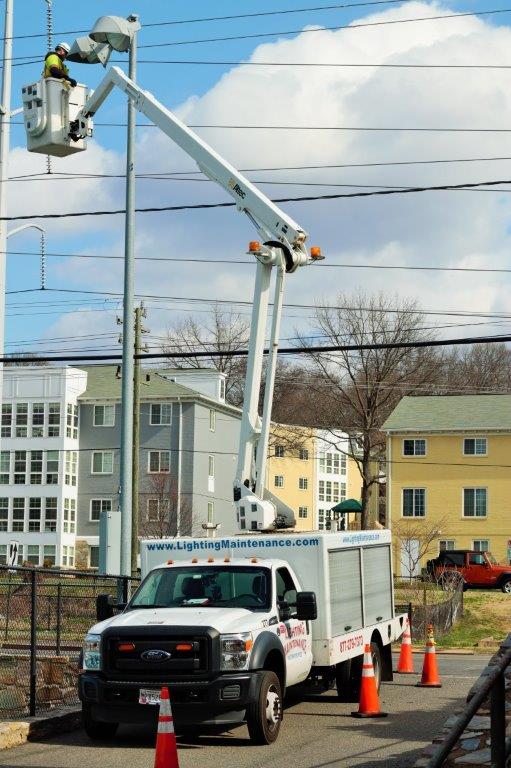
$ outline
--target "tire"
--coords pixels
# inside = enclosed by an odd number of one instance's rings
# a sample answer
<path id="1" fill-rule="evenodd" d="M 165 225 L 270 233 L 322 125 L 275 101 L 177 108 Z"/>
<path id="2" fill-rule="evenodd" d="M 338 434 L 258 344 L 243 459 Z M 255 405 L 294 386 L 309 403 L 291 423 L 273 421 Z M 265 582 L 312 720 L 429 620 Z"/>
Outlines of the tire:
<path id="1" fill-rule="evenodd" d="M 507 578 L 503 580 L 501 584 L 501 588 L 502 592 L 507 594 L 511 594 L 511 578 Z"/>
<path id="2" fill-rule="evenodd" d="M 338 699 L 343 702 L 358 702 L 360 694 L 361 675 L 363 660 L 362 655 L 337 665 L 336 674 L 336 683 Z M 381 686 L 382 664 L 380 647 L 377 643 L 371 642 L 371 654 L 377 688 L 378 692 Z"/>
<path id="3" fill-rule="evenodd" d="M 89 738 L 94 741 L 103 741 L 111 739 L 115 736 L 119 723 L 102 722 L 94 720 L 92 716 L 90 706 L 83 704 L 82 707 L 82 718 L 84 730 Z"/>
<path id="4" fill-rule="evenodd" d="M 274 672 L 266 671 L 263 675 L 260 686 L 258 701 L 247 706 L 246 717 L 249 734 L 252 743 L 258 745 L 266 745 L 274 743 L 278 737 L 282 720 L 282 690 L 280 680 Z"/>
<path id="5" fill-rule="evenodd" d="M 377 690 L 379 692 L 381 686 L 382 668 L 382 663 L 380 646 L 376 642 L 371 642 L 371 653 Z"/>

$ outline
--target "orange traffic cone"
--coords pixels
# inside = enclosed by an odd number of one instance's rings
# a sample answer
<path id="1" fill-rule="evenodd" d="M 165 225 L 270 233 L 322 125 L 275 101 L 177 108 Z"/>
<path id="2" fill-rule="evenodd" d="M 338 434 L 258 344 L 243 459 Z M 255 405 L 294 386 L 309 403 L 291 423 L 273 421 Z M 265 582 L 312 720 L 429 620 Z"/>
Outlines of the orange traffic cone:
<path id="1" fill-rule="evenodd" d="M 397 673 L 406 674 L 414 674 L 411 637 L 409 620 L 407 616 L 405 630 L 403 634 L 400 654 L 396 671 Z"/>
<path id="2" fill-rule="evenodd" d="M 178 754 L 168 688 L 164 686 L 161 690 L 159 717 L 154 768 L 179 768 Z"/>
<path id="3" fill-rule="evenodd" d="M 359 707 L 358 711 L 350 713 L 353 717 L 368 718 L 386 717 L 387 713 L 381 711 L 379 701 L 371 653 L 371 647 L 369 643 L 365 645 L 361 682 Z"/>
<path id="4" fill-rule="evenodd" d="M 435 642 L 433 634 L 433 627 L 430 623 L 427 628 L 427 639 L 421 681 L 416 685 L 419 687 L 429 687 L 440 688 L 442 685 L 439 676 L 437 665 L 435 647 Z"/>

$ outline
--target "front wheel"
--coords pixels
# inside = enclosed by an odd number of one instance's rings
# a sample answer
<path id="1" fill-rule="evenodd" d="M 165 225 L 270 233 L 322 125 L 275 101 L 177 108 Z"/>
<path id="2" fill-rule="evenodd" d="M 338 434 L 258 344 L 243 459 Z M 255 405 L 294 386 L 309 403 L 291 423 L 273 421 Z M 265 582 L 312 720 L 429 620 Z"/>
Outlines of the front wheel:
<path id="1" fill-rule="evenodd" d="M 267 671 L 263 675 L 259 691 L 258 701 L 247 706 L 246 719 L 250 738 L 253 744 L 264 745 L 273 743 L 277 740 L 282 720 L 282 692 L 280 680 L 275 673 Z"/>
<path id="2" fill-rule="evenodd" d="M 93 719 L 90 707 L 89 705 L 83 704 L 82 709 L 82 718 L 84 730 L 89 738 L 95 741 L 101 741 L 108 740 L 114 737 L 118 728 L 118 723 L 103 722 Z"/>
<path id="3" fill-rule="evenodd" d="M 502 592 L 507 594 L 511 594 L 511 578 L 507 578 L 502 582 L 501 587 Z"/>

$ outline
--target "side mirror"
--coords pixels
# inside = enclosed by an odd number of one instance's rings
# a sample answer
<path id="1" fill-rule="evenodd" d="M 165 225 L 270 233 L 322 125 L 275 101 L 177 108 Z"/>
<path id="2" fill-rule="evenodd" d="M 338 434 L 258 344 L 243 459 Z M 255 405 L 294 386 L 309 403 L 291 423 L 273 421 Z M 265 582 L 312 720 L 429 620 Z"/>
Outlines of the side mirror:
<path id="1" fill-rule="evenodd" d="M 291 608 L 286 600 L 278 601 L 279 617 L 280 621 L 287 621 L 292 618 L 292 613 Z"/>
<path id="2" fill-rule="evenodd" d="M 296 619 L 304 621 L 317 619 L 317 609 L 316 594 L 313 592 L 297 592 L 296 613 Z"/>
<path id="3" fill-rule="evenodd" d="M 112 595 L 106 594 L 99 594 L 96 599 L 96 617 L 99 622 L 112 617 L 116 609 L 122 611 L 126 606 L 126 604 L 118 602 Z"/>

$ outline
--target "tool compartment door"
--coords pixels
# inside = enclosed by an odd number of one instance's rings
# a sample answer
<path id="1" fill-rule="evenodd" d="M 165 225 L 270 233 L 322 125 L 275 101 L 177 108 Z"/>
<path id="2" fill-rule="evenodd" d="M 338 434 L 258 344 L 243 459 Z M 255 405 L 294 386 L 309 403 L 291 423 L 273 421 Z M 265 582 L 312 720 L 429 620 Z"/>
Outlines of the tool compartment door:
<path id="1" fill-rule="evenodd" d="M 382 621 L 392 618 L 393 614 L 392 605 L 392 584 L 391 553 L 389 545 L 381 545 L 377 546 L 365 547 L 361 550 L 362 562 L 365 626 L 376 624 Z"/>

